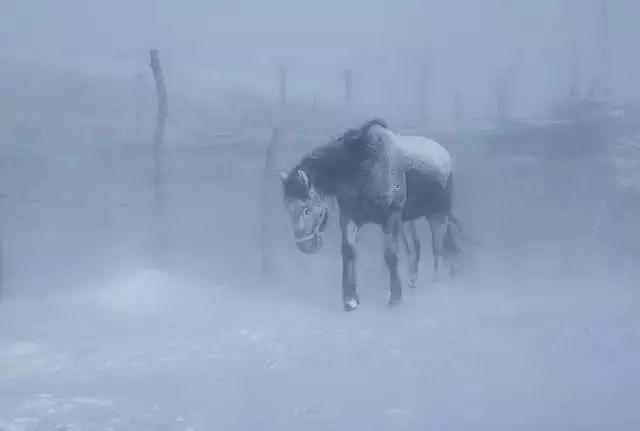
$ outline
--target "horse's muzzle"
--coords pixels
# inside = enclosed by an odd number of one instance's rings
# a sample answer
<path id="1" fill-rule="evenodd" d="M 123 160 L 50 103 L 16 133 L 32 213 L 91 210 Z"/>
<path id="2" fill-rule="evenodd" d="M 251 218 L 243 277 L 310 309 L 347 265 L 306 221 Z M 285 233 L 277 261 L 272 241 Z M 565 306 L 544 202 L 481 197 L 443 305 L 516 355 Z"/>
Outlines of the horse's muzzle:
<path id="1" fill-rule="evenodd" d="M 296 245 L 299 250 L 307 254 L 313 254 L 319 251 L 322 245 L 322 239 L 317 233 L 312 236 L 308 238 L 301 240 L 296 241 Z"/>

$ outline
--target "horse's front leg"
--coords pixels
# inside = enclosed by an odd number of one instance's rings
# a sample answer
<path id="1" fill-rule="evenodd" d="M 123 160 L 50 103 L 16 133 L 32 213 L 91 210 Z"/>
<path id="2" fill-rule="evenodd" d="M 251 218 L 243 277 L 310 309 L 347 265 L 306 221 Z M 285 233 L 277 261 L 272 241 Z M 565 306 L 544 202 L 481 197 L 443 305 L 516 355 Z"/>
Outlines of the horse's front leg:
<path id="1" fill-rule="evenodd" d="M 409 282 L 408 280 L 409 287 L 414 288 L 417 286 L 418 271 L 418 267 L 421 251 L 419 239 L 416 230 L 414 221 L 409 221 L 404 224 L 401 232 L 403 241 L 408 255 L 409 265 Z"/>
<path id="2" fill-rule="evenodd" d="M 342 282 L 344 311 L 352 311 L 358 308 L 360 302 L 356 290 L 356 273 L 355 269 L 357 236 L 359 227 L 353 220 L 341 213 L 340 216 L 340 225 L 342 237 L 342 241 L 341 250 L 343 267 Z"/>
<path id="3" fill-rule="evenodd" d="M 385 242 L 385 258 L 390 274 L 390 288 L 389 305 L 394 305 L 401 300 L 401 285 L 398 272 L 398 241 L 400 233 L 402 221 L 401 214 L 400 212 L 394 212 L 385 223 L 383 227 L 383 230 Z"/>

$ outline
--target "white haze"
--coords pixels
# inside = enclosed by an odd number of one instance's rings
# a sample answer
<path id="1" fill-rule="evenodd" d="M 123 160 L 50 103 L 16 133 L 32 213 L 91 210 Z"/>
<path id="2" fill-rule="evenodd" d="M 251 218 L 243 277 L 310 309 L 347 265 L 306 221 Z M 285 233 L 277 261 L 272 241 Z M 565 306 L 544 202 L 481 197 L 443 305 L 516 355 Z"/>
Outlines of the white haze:
<path id="1" fill-rule="evenodd" d="M 640 302 L 638 202 L 619 192 L 619 183 L 640 185 L 640 161 L 635 151 L 615 163 L 596 157 L 578 161 L 553 156 L 531 175 L 529 159 L 486 155 L 467 131 L 489 127 L 496 116 L 495 85 L 501 71 L 507 70 L 513 118 L 536 119 L 569 96 L 572 54 L 583 95 L 603 67 L 599 0 L 371 1 L 160 1 L 4 0 L 0 5 L 0 228 L 2 279 L 0 302 L 0 430 L 567 430 L 631 430 L 640 428 Z M 421 63 L 429 62 L 428 133 L 461 138 L 447 144 L 457 164 L 455 211 L 479 246 L 468 244 L 463 274 L 457 280 L 432 279 L 429 228 L 419 224 L 423 252 L 418 290 L 406 289 L 402 306 L 386 308 L 386 274 L 379 228 L 365 226 L 358 249 L 360 310 L 345 314 L 341 308 L 339 233 L 336 214 L 332 215 L 323 250 L 315 257 L 296 251 L 280 198 L 277 169 L 287 169 L 309 150 L 372 115 L 387 118 L 392 128 L 414 132 L 419 124 L 417 88 Z M 637 46 L 640 5 L 632 0 L 610 0 L 608 47 L 611 103 L 635 102 L 640 94 Z M 160 215 L 154 205 L 151 143 L 156 100 L 148 63 L 148 49 L 159 48 L 169 93 L 169 114 L 164 162 L 166 208 Z M 273 233 L 272 282 L 261 279 L 261 240 L 264 151 L 278 117 L 278 65 L 286 65 L 288 76 L 287 128 L 266 188 Z M 343 71 L 354 70 L 354 107 L 345 111 Z M 454 94 L 464 100 L 465 124 L 452 119 Z"/>

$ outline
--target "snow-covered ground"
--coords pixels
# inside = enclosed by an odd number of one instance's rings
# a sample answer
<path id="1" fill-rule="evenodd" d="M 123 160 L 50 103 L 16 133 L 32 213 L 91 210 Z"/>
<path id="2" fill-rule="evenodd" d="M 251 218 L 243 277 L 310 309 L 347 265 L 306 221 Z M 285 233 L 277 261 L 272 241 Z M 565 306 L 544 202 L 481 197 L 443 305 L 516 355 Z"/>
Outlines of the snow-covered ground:
<path id="1" fill-rule="evenodd" d="M 52 295 L 9 299 L 0 307 L 0 430 L 530 430 L 631 430 L 640 428 L 640 337 L 639 292 L 632 273 L 582 277 L 522 277 L 507 271 L 434 284 L 426 276 L 419 290 L 407 291 L 402 307 L 386 308 L 384 284 L 375 273 L 361 278 L 362 308 L 352 314 L 340 311 L 338 284 L 314 273 L 298 286 L 283 286 L 224 287 L 205 281 L 141 268 L 77 290 Z"/>
<path id="2" fill-rule="evenodd" d="M 273 178 L 274 282 L 269 285 L 258 283 L 262 160 L 219 154 L 169 153 L 165 231 L 168 251 L 159 265 L 149 265 L 149 240 L 154 224 L 147 155 L 114 151 L 35 156 L 8 152 L 3 167 L 2 231 L 5 284 L 0 309 L 0 430 L 252 430 L 631 430 L 640 429 L 640 288 L 640 270 L 608 251 L 608 243 L 590 239 L 591 214 L 601 198 L 574 185 L 566 196 L 533 195 L 527 187 L 495 180 L 479 162 L 459 177 L 457 215 L 483 245 L 472 251 L 465 275 L 455 282 L 431 283 L 427 223 L 418 226 L 424 252 L 419 290 L 406 291 L 404 304 L 391 310 L 386 307 L 386 275 L 379 232 L 374 227 L 364 227 L 358 255 L 359 287 L 363 306 L 354 313 L 343 313 L 340 302 L 340 260 L 336 217 L 331 217 L 323 250 L 315 257 L 296 252 L 279 199 L 277 177 Z M 630 236 L 629 225 L 607 224 L 601 236 L 612 230 Z"/>
<path id="3" fill-rule="evenodd" d="M 636 244 L 637 226 L 620 222 L 620 212 L 596 224 L 606 191 L 582 165 L 557 169 L 564 175 L 532 178 L 516 168 L 512 175 L 472 153 L 457 177 L 456 213 L 481 246 L 472 251 L 466 274 L 454 282 L 431 283 L 427 223 L 418 226 L 424 252 L 419 290 L 405 290 L 405 302 L 395 309 L 386 308 L 386 272 L 379 233 L 372 227 L 364 227 L 358 253 L 359 288 L 363 306 L 354 313 L 343 313 L 340 301 L 340 259 L 336 216 L 331 217 L 322 252 L 312 257 L 296 252 L 280 201 L 277 174 L 269 185 L 273 234 L 273 284 L 259 283 L 263 154 L 193 148 L 166 151 L 166 212 L 159 218 L 154 212 L 150 153 L 131 141 L 103 147 L 68 146 L 52 151 L 20 143 L 4 147 L 0 163 L 0 202 L 4 284 L 0 306 L 0 430 L 152 430 L 323 430 L 640 430 L 640 272 L 614 242 L 623 237 Z M 327 140 L 324 132 L 316 138 L 293 137 L 277 156 L 278 168 L 287 168 L 311 146 Z M 153 260 L 155 229 L 163 233 L 165 255 Z"/>

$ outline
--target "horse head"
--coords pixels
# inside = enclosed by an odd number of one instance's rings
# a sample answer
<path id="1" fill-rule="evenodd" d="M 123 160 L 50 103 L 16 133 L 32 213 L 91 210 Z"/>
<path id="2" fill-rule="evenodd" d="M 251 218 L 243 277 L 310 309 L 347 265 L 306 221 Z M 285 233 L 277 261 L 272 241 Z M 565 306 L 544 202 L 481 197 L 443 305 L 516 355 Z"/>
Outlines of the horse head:
<path id="1" fill-rule="evenodd" d="M 290 216 L 297 248 L 304 253 L 311 254 L 318 252 L 322 245 L 322 240 L 320 234 L 326 228 L 329 210 L 327 201 L 315 188 L 307 173 L 303 169 L 296 167 L 288 174 L 283 172 L 280 174 L 283 182 L 283 195 L 285 207 Z"/>

